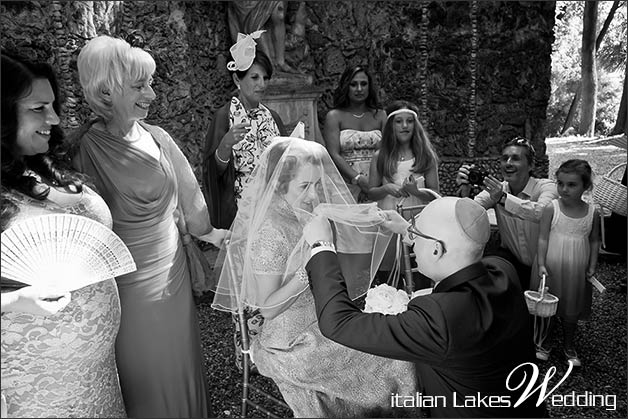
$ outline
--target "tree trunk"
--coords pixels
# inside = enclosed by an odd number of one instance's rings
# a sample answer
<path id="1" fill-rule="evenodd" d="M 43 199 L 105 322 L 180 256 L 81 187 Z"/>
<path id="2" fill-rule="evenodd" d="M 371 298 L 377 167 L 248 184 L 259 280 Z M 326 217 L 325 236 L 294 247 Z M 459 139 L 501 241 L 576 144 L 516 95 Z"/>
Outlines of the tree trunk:
<path id="1" fill-rule="evenodd" d="M 619 110 L 615 125 L 611 132 L 611 135 L 616 135 L 622 133 L 628 135 L 628 106 L 627 102 L 628 98 L 628 61 L 625 68 L 625 76 L 623 86 L 623 92 L 621 98 Z"/>
<path id="2" fill-rule="evenodd" d="M 595 117 L 597 101 L 597 76 L 595 52 L 596 36 L 597 11 L 598 5 L 598 1 L 586 1 L 585 5 L 583 22 L 581 74 L 582 84 L 582 99 L 580 128 L 579 133 L 590 137 L 594 136 L 595 122 Z"/>
<path id="3" fill-rule="evenodd" d="M 579 82 L 577 87 L 576 92 L 572 101 L 567 115 L 565 121 L 561 130 L 561 134 L 564 134 L 569 128 L 573 126 L 573 122 L 575 118 L 576 112 L 579 107 L 582 89 L 582 84 L 583 83 Z"/>
<path id="4" fill-rule="evenodd" d="M 578 85 L 563 126 L 561 130 L 561 134 L 564 134 L 566 130 L 572 126 L 575 115 L 580 103 L 582 84 L 581 81 Z M 596 46 L 595 51 L 597 52 L 599 49 L 606 33 L 613 19 L 616 10 L 618 9 L 620 2 L 619 0 L 615 0 L 603 25 L 596 39 Z"/>
<path id="5" fill-rule="evenodd" d="M 616 10 L 618 9 L 620 2 L 619 0 L 615 0 L 603 25 L 597 37 L 596 42 L 596 52 L 598 51 L 601 45 L 603 39 L 613 19 Z"/>

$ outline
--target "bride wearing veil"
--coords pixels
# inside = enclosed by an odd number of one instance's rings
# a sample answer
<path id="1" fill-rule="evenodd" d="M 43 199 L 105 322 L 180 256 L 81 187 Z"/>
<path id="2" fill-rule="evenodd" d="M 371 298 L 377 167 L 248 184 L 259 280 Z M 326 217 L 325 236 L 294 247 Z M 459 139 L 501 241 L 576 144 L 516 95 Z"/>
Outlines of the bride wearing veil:
<path id="1" fill-rule="evenodd" d="M 387 246 L 391 234 L 380 232 L 378 226 L 382 220 L 375 204 L 356 204 L 339 172 L 324 147 L 312 141 L 279 137 L 261 156 L 250 183 L 244 192 L 238 212 L 232 225 L 230 243 L 222 250 L 217 263 L 223 266 L 212 308 L 236 313 L 246 307 L 259 308 L 264 318 L 261 332 L 252 338 L 251 355 L 261 374 L 273 379 L 296 417 L 347 417 L 382 416 L 391 408 L 390 395 L 414 396 L 417 390 L 415 369 L 412 363 L 374 356 L 342 346 L 322 336 L 318 327 L 314 303 L 304 267 L 312 250 L 302 236 L 303 225 L 315 214 L 322 214 L 334 221 L 335 241 L 349 295 L 355 298 L 365 294 Z"/>

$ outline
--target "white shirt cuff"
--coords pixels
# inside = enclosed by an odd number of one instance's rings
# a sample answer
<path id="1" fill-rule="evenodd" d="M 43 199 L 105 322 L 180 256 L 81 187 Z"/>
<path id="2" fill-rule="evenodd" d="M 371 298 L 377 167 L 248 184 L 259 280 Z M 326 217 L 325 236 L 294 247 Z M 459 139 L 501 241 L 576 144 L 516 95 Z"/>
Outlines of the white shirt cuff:
<path id="1" fill-rule="evenodd" d="M 333 247 L 329 246 L 322 245 L 316 247 L 311 250 L 311 257 L 323 251 L 331 251 L 335 253 L 336 253 L 335 249 Z"/>

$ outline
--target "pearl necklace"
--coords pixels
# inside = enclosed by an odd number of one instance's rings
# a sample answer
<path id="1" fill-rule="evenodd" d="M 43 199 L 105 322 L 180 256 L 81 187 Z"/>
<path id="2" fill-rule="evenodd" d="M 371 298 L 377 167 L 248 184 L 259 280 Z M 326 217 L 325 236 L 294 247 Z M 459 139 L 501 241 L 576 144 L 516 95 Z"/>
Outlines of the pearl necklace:
<path id="1" fill-rule="evenodd" d="M 356 114 L 352 113 L 352 115 L 356 118 L 361 119 L 365 114 L 365 112 L 360 113 L 362 114 Z"/>

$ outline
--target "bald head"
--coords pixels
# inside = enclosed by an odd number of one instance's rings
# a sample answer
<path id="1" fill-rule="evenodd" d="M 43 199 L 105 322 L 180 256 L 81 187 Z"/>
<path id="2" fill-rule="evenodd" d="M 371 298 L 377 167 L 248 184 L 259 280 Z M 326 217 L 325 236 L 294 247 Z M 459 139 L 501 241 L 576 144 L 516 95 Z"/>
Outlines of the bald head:
<path id="1" fill-rule="evenodd" d="M 415 221 L 416 229 L 424 235 L 433 238 L 432 240 L 419 236 L 415 237 L 415 253 L 430 263 L 424 263 L 424 268 L 433 272 L 422 272 L 435 279 L 439 273 L 455 268 L 457 270 L 479 260 L 490 235 L 490 227 L 486 210 L 476 202 L 468 198 L 443 197 L 433 201 L 424 208 Z"/>

